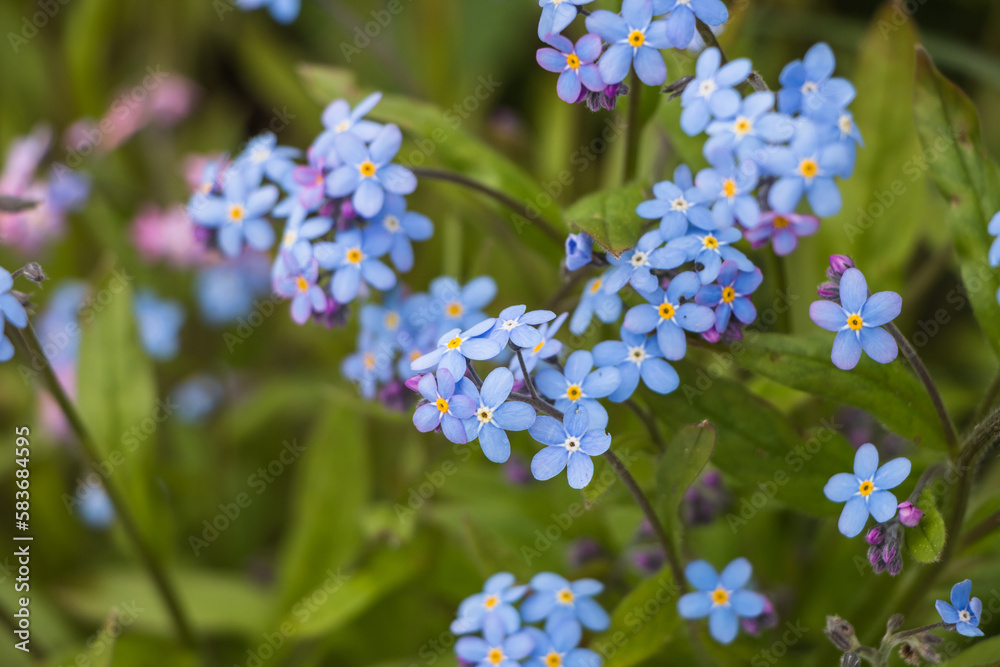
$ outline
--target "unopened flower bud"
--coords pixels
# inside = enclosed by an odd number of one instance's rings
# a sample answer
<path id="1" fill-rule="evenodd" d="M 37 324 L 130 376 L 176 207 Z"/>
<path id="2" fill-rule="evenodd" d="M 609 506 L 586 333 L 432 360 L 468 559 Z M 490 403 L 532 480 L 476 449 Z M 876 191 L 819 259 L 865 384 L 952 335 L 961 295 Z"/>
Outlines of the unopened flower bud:
<path id="1" fill-rule="evenodd" d="M 844 654 L 841 659 L 840 663 L 841 667 L 858 667 L 862 664 L 860 658 L 855 652 L 850 652 Z"/>
<path id="2" fill-rule="evenodd" d="M 856 268 L 854 263 L 849 257 L 842 255 L 836 254 L 830 256 L 829 261 L 830 267 L 827 271 L 827 276 L 837 284 L 844 273 L 847 269 Z"/>
<path id="3" fill-rule="evenodd" d="M 835 301 L 839 301 L 839 286 L 832 283 L 822 283 L 817 289 L 817 295 L 826 300 Z"/>
<path id="4" fill-rule="evenodd" d="M 887 622 L 886 628 L 888 633 L 893 633 L 899 629 L 903 625 L 905 618 L 902 614 L 897 613 L 890 617 Z"/>
<path id="5" fill-rule="evenodd" d="M 858 645 L 853 626 L 848 622 L 838 616 L 827 616 L 824 632 L 833 644 L 841 651 L 850 651 Z"/>
<path id="6" fill-rule="evenodd" d="M 15 274 L 19 274 L 35 284 L 41 285 L 42 282 L 48 279 L 48 277 L 39 263 L 31 262 L 23 266 L 19 271 L 15 271 Z"/>
<path id="7" fill-rule="evenodd" d="M 866 541 L 871 545 L 877 545 L 881 544 L 884 538 L 884 533 L 880 524 L 870 529 L 866 536 Z"/>
<path id="8" fill-rule="evenodd" d="M 918 525 L 923 516 L 924 512 L 907 500 L 898 505 L 900 523 L 908 527 L 914 527 Z"/>
<path id="9" fill-rule="evenodd" d="M 910 643 L 903 643 L 899 649 L 899 655 L 908 665 L 920 665 L 920 657 L 916 649 Z"/>
<path id="10" fill-rule="evenodd" d="M 886 568 L 890 576 L 897 576 L 901 571 L 903 567 L 903 562 L 902 557 L 897 553 L 896 556 L 888 562 Z"/>
<path id="11" fill-rule="evenodd" d="M 417 392 L 419 391 L 418 386 L 419 382 L 423 376 L 422 374 L 418 374 L 411 377 L 404 381 L 404 385 L 412 391 Z"/>

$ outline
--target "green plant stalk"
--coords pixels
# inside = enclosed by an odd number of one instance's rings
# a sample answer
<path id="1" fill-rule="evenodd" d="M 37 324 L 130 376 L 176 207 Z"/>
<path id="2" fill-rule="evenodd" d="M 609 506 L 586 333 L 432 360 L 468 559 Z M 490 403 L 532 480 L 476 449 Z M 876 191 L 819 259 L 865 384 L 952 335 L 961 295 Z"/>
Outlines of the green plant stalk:
<path id="1" fill-rule="evenodd" d="M 103 486 L 128 537 L 136 549 L 143 564 L 148 571 L 167 608 L 182 641 L 189 646 L 196 646 L 195 638 L 176 592 L 172 585 L 166 572 L 143 537 L 124 500 L 111 480 Z M 30 324 L 23 330 L 16 330 L 18 340 L 29 363 L 34 359 L 43 359 L 41 371 L 50 392 L 77 438 L 91 465 L 96 465 L 100 459 L 99 450 L 71 400 L 65 392 L 43 353 L 33 328 Z"/>
<path id="2" fill-rule="evenodd" d="M 630 80 L 631 87 L 629 93 L 627 127 L 623 182 L 628 183 L 635 179 L 637 169 L 640 131 L 641 92 L 642 84 L 633 68 Z"/>

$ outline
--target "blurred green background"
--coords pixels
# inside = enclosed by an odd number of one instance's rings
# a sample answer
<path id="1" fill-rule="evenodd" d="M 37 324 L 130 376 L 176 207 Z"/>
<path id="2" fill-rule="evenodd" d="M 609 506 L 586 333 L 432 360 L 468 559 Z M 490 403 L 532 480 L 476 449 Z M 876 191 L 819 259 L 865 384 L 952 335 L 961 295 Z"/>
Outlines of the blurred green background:
<path id="1" fill-rule="evenodd" d="M 23 378 L 21 357 L 0 367 L 0 440 L 13 443 L 15 425 L 32 427 L 32 657 L 0 641 L 0 664 L 69 664 L 107 644 L 93 636 L 117 606 L 122 626 L 113 665 L 362 665 L 402 667 L 454 664 L 448 627 L 458 603 L 495 571 L 507 568 L 524 580 L 540 570 L 600 578 L 608 587 L 601 600 L 610 611 L 645 576 L 633 561 L 649 544 L 637 535 L 640 517 L 620 483 L 582 496 L 562 483 L 523 482 L 523 468 L 536 448 L 526 435 L 514 436 L 515 462 L 503 467 L 486 462 L 476 445 L 453 447 L 439 436 L 416 434 L 408 414 L 363 401 L 339 372 L 339 361 L 353 350 L 355 328 L 295 327 L 282 305 L 247 337 L 202 321 L 193 302 L 194 273 L 142 262 L 129 237 L 130 222 L 146 203 L 167 206 L 188 199 L 181 168 L 185 155 L 235 151 L 279 115 L 289 120 L 278 134 L 280 144 L 305 148 L 320 130 L 321 96 L 297 75 L 302 63 L 338 66 L 354 73 L 340 84 L 354 94 L 375 89 L 414 97 L 446 110 L 474 95 L 483 76 L 500 83 L 459 126 L 523 168 L 542 195 L 563 170 L 572 170 L 575 182 L 556 196 L 560 206 L 619 179 L 623 141 L 581 172 L 572 160 L 614 117 L 558 102 L 554 77 L 535 65 L 537 4 L 528 0 L 402 0 L 403 10 L 365 44 L 357 35 L 384 3 L 335 0 L 308 1 L 292 26 L 278 26 L 264 12 L 242 13 L 223 0 L 175 0 L 169 3 L 69 0 L 25 44 L 0 46 L 0 148 L 44 122 L 60 133 L 80 118 L 99 118 L 119 95 L 157 68 L 187 77 L 198 85 L 197 106 L 173 128 L 145 128 L 109 154 L 88 156 L 81 167 L 94 181 L 86 209 L 70 216 L 66 236 L 32 256 L 0 247 L 0 264 L 11 270 L 29 261 L 41 262 L 52 280 L 32 298 L 42 308 L 57 283 L 75 277 L 101 287 L 114 266 L 135 276 L 133 284 L 184 302 L 188 311 L 177 359 L 154 365 L 143 358 L 128 366 L 122 391 L 147 398 L 137 415 L 194 373 L 210 373 L 226 386 L 224 402 L 209 420 L 193 425 L 168 417 L 129 458 L 122 478 L 147 505 L 135 507 L 203 643 L 197 648 L 182 646 L 120 526 L 99 532 L 85 527 L 63 501 L 89 471 L 73 439 L 54 439 L 40 424 L 38 386 Z M 762 0 L 739 3 L 721 40 L 730 57 L 748 56 L 773 88 L 781 67 L 819 40 L 829 42 L 838 56 L 838 70 L 859 88 L 853 110 L 866 141 L 854 178 L 843 185 L 845 208 L 786 262 L 792 332 L 815 333 L 806 311 L 831 251 L 854 255 L 875 290 L 894 289 L 904 296 L 901 330 L 912 333 L 943 307 L 954 317 L 921 351 L 959 423 L 965 426 L 997 366 L 967 307 L 953 311 L 946 297 L 959 283 L 943 220 L 947 205 L 923 177 L 867 232 L 853 239 L 847 229 L 922 153 L 912 118 L 913 42 L 923 43 L 944 73 L 970 93 L 981 112 L 986 147 L 1000 152 L 1000 4 L 986 0 L 908 2 L 913 15 L 894 25 L 892 9 L 861 1 Z M 722 565 L 741 554 L 752 561 L 758 586 L 776 602 L 782 624 L 757 638 L 743 635 L 731 647 L 708 647 L 718 664 L 832 665 L 837 656 L 821 633 L 825 614 L 837 613 L 857 623 L 862 640 L 877 641 L 887 614 L 902 610 L 913 624 L 934 622 L 933 600 L 962 578 L 973 578 L 976 594 L 1000 609 L 1000 544 L 996 535 L 961 553 L 915 609 L 891 609 L 891 596 L 919 566 L 893 581 L 856 566 L 863 545 L 841 538 L 817 486 L 816 520 L 781 494 L 735 532 L 725 520 L 689 531 L 686 556 Z M 417 248 L 417 266 L 406 282 L 420 291 L 443 272 L 465 280 L 488 272 L 501 286 L 491 312 L 513 302 L 541 308 L 558 289 L 561 248 L 533 230 L 515 234 L 507 212 L 450 184 L 424 181 L 409 205 L 436 221 L 436 239 Z M 828 419 L 842 425 L 835 458 L 850 462 L 847 430 L 868 428 L 865 416 L 730 369 L 790 418 L 792 433 L 804 441 Z M 680 161 L 701 167 L 700 140 L 679 133 L 677 102 L 661 104 L 645 132 L 640 170 L 647 184 L 667 177 Z M 639 481 L 652 480 L 652 450 L 630 412 L 610 412 L 616 450 L 633 452 Z M 674 622 L 646 626 L 676 664 L 692 664 L 686 638 Z M 18 32 L 37 4 L 7 0 L 0 4 L 2 33 Z M 0 607 L 6 620 L 15 606 L 10 556 L 0 555 Z M 206 546 L 191 546 L 242 494 L 251 499 Z M 13 498 L 13 454 L 0 457 L 0 507 L 9 509 Z M 668 431 L 692 417 L 676 402 L 652 403 Z M 759 481 L 726 477 L 736 513 Z M 81 370 L 78 388 L 84 404 L 112 400 Z M 116 346 L 91 344 L 90 368 L 115 366 Z M 975 494 L 970 522 L 997 510 L 998 500 Z M 709 348 L 692 352 L 688 372 L 718 360 Z M 590 509 L 564 528 L 559 515 L 585 499 Z M 691 58 L 670 56 L 670 80 L 691 70 Z M 462 160 L 444 147 L 427 164 L 453 167 Z M 96 319 L 107 323 L 128 310 L 123 296 Z M 598 555 L 581 563 L 581 537 L 597 541 Z M 934 458 L 904 443 L 898 446 L 922 466 Z M 977 488 L 997 488 L 1000 472 L 992 469 Z M 612 328 L 568 344 L 588 348 Z M 64 162 L 67 152 L 58 139 L 48 159 Z M 786 621 L 806 630 L 790 641 Z M 269 482 L 257 471 L 276 462 Z M 987 634 L 1000 627 L 994 612 Z M 774 293 L 771 278 L 759 294 Z M 573 293 L 557 307 L 571 309 Z"/>

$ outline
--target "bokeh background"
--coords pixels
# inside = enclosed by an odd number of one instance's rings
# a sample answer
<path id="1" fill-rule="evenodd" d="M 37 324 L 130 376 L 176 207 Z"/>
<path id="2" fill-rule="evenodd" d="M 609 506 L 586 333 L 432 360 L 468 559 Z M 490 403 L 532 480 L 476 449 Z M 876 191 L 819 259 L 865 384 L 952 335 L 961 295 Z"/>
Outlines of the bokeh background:
<path id="1" fill-rule="evenodd" d="M 505 467 L 488 463 L 475 445 L 454 447 L 439 436 L 418 434 L 393 401 L 365 402 L 339 372 L 340 361 L 354 349 L 355 327 L 294 326 L 284 305 L 269 300 L 268 260 L 245 259 L 235 265 L 151 255 L 147 245 L 167 216 L 190 195 L 185 177 L 201 154 L 236 153 L 251 136 L 270 128 L 284 146 L 306 147 L 321 129 L 320 113 L 333 88 L 356 98 L 372 89 L 413 97 L 438 109 L 429 127 L 456 128 L 518 165 L 561 206 L 619 179 L 624 141 L 616 141 L 581 169 L 574 159 L 615 117 L 557 101 L 554 78 L 535 65 L 537 8 L 530 0 L 401 0 L 402 12 L 364 34 L 383 3 L 360 0 L 307 0 L 296 23 L 279 26 L 264 12 L 243 13 L 224 0 L 181 0 L 153 3 L 69 0 L 33 32 L 26 28 L 39 3 L 0 1 L 0 150 L 45 125 L 52 134 L 38 174 L 65 163 L 91 181 L 86 203 L 66 213 L 61 229 L 0 239 L 0 264 L 10 270 L 37 260 L 51 278 L 31 299 L 61 332 L 81 294 L 98 322 L 125 318 L 144 293 L 177 303 L 179 351 L 152 360 L 129 340 L 85 339 L 80 366 L 62 374 L 84 408 L 144 400 L 145 419 L 103 424 L 125 463 L 109 465 L 134 493 L 144 530 L 173 579 L 202 643 L 197 649 L 182 645 L 121 527 L 97 498 L 82 499 L 79 485 L 93 470 L 21 356 L 0 370 L 0 472 L 0 508 L 13 503 L 13 427 L 28 424 L 32 433 L 32 656 L 0 642 L 2 665 L 67 664 L 108 644 L 95 634 L 116 606 L 121 624 L 113 665 L 362 665 L 402 667 L 454 664 L 448 627 L 458 603 L 495 571 L 510 570 L 524 580 L 542 569 L 606 582 L 602 603 L 611 610 L 636 583 L 658 569 L 659 557 L 623 487 L 596 482 L 585 497 L 562 484 L 531 481 L 526 465 L 536 447 L 526 435 L 512 437 L 515 455 Z M 834 47 L 839 70 L 859 88 L 853 111 L 867 143 L 854 178 L 843 186 L 845 210 L 801 246 L 785 267 L 793 308 L 780 328 L 811 333 L 806 309 L 831 251 L 854 255 L 876 290 L 893 289 L 903 294 L 902 331 L 929 333 L 922 352 L 960 424 L 967 425 L 996 365 L 969 312 L 948 299 L 960 282 L 942 218 L 947 207 L 925 176 L 907 178 L 922 154 L 912 118 L 913 45 L 916 40 L 979 105 L 987 148 L 1000 153 L 1000 4 L 986 0 L 913 0 L 893 6 L 861 1 L 756 0 L 738 3 L 721 41 L 731 57 L 748 56 L 773 88 L 781 67 L 819 40 Z M 838 613 L 856 622 L 863 639 L 877 641 L 889 612 L 904 611 L 914 624 L 936 620 L 932 604 L 955 581 L 971 576 L 983 601 L 1000 605 L 999 543 L 995 534 L 962 553 L 914 609 L 891 609 L 892 594 L 913 571 L 893 581 L 857 566 L 863 545 L 839 537 L 833 519 L 806 516 L 777 489 L 743 526 L 727 521 L 758 490 L 755 481 L 723 477 L 715 522 L 688 528 L 688 554 L 722 565 L 741 554 L 754 562 L 756 583 L 776 603 L 779 627 L 710 650 L 718 664 L 831 665 L 837 655 L 821 633 L 825 614 Z M 417 247 L 417 264 L 406 283 L 420 290 L 436 275 L 493 275 L 501 288 L 494 307 L 515 303 L 572 309 L 575 292 L 559 297 L 561 248 L 530 228 L 519 233 L 505 210 L 452 184 L 423 181 L 409 206 L 436 221 L 435 239 Z M 849 441 L 872 441 L 926 464 L 925 454 L 883 430 L 867 415 L 725 368 L 780 409 L 803 442 L 834 423 L 833 445 L 850 461 Z M 679 133 L 677 104 L 662 101 L 644 134 L 641 171 L 647 183 L 667 177 L 680 161 L 701 167 L 700 143 Z M 633 452 L 639 480 L 652 481 L 651 448 L 629 412 L 611 411 L 615 447 Z M 489 177 L 485 153 L 441 145 L 425 163 Z M 863 235 L 848 232 L 866 210 L 903 177 L 907 189 Z M 691 664 L 685 633 L 663 630 L 664 651 L 647 664 Z M 13 557 L 0 555 L 0 607 L 6 620 L 15 606 Z M 86 155 L 76 149 L 91 120 L 116 119 Z M 87 369 L 126 364 L 122 386 L 92 382 Z M 984 493 L 974 496 L 973 513 L 985 518 L 999 503 Z M 694 351 L 691 368 L 724 362 L 710 348 Z M 343 68 L 319 85 L 304 63 Z M 692 60 L 668 58 L 671 80 L 692 70 Z M 950 315 L 939 335 L 926 332 L 941 307 Z M 561 515 L 585 500 L 589 510 L 564 525 Z M 551 184 L 568 169 L 574 182 L 557 193 Z M 610 328 L 566 344 L 588 348 Z M 70 334 L 60 353 L 71 358 L 79 337 Z M 978 488 L 996 488 L 1000 471 L 992 470 Z M 143 113 L 113 116 L 123 101 Z M 404 155 L 422 138 L 408 132 Z M 774 294 L 771 279 L 758 294 Z"/>

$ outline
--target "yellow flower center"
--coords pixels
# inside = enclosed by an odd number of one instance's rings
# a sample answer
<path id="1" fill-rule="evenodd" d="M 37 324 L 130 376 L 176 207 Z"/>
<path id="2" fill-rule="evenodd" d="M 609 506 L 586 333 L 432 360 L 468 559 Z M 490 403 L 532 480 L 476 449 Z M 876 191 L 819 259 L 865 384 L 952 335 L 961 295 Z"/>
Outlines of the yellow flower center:
<path id="1" fill-rule="evenodd" d="M 499 664 L 505 660 L 505 656 L 502 650 L 498 648 L 494 648 L 489 651 L 487 658 L 488 661 L 493 664 Z"/>
<path id="2" fill-rule="evenodd" d="M 376 359 L 374 354 L 369 352 L 363 355 L 363 362 L 365 369 L 370 371 L 374 369 L 376 364 Z"/>
<path id="3" fill-rule="evenodd" d="M 499 600 L 498 596 L 494 595 L 490 595 L 485 599 L 483 604 L 486 609 L 492 609 L 499 604 Z"/>
<path id="4" fill-rule="evenodd" d="M 582 395 L 582 390 L 579 385 L 574 385 L 569 386 L 566 391 L 566 395 L 569 400 L 574 401 L 578 400 Z"/>
<path id="5" fill-rule="evenodd" d="M 456 349 L 461 346 L 462 342 L 461 337 L 455 337 L 448 341 L 447 346 L 448 349 Z"/>
<path id="6" fill-rule="evenodd" d="M 545 659 L 545 663 L 546 667 L 559 667 L 563 664 L 562 657 L 559 653 L 553 651 L 546 655 Z"/>
<path id="7" fill-rule="evenodd" d="M 847 114 L 839 116 L 838 123 L 839 128 L 843 134 L 850 134 L 853 128 L 853 124 L 851 119 Z"/>
<path id="8" fill-rule="evenodd" d="M 735 134 L 742 137 L 749 133 L 752 129 L 752 123 L 749 118 L 740 117 L 735 121 L 734 128 Z"/>
<path id="9" fill-rule="evenodd" d="M 309 283 L 304 277 L 300 276 L 296 280 L 296 285 L 297 289 L 301 292 L 306 292 L 309 288 Z"/>
<path id="10" fill-rule="evenodd" d="M 730 198 L 734 197 L 737 192 L 737 185 L 734 179 L 727 179 L 723 182 L 722 191 L 724 197 Z"/>
<path id="11" fill-rule="evenodd" d="M 773 226 L 778 229 L 785 228 L 789 226 L 790 222 L 786 217 L 782 216 L 777 216 L 773 222 Z"/>
<path id="12" fill-rule="evenodd" d="M 863 326 L 863 319 L 858 315 L 851 315 L 848 319 L 848 325 L 852 330 L 856 331 L 860 330 Z"/>
<path id="13" fill-rule="evenodd" d="M 571 604 L 575 601 L 575 597 L 572 591 L 568 589 L 563 589 L 557 592 L 557 601 L 562 604 Z"/>
<path id="14" fill-rule="evenodd" d="M 859 493 L 863 496 L 867 496 L 871 494 L 874 490 L 874 486 L 872 482 L 865 480 L 859 487 Z"/>
<path id="15" fill-rule="evenodd" d="M 722 291 L 722 300 L 726 303 L 732 303 L 736 296 L 736 293 L 733 287 L 727 285 Z"/>
<path id="16" fill-rule="evenodd" d="M 543 347 L 544 346 L 546 341 L 544 339 L 533 348 L 533 352 L 537 354 Z"/>
<path id="17" fill-rule="evenodd" d="M 629 44 L 635 48 L 643 46 L 645 40 L 645 36 L 643 32 L 639 30 L 634 30 L 629 34 L 628 38 Z"/>
<path id="18" fill-rule="evenodd" d="M 370 161 L 364 161 L 359 167 L 360 173 L 365 177 L 373 177 L 376 173 L 376 167 L 374 163 Z"/>
<path id="19" fill-rule="evenodd" d="M 658 311 L 660 317 L 665 320 L 669 320 L 673 317 L 675 313 L 675 309 L 674 305 L 668 302 L 664 302 L 659 306 Z"/>
<path id="20" fill-rule="evenodd" d="M 385 316 L 384 320 L 386 328 L 391 330 L 397 328 L 399 324 L 400 320 L 399 314 L 393 311 L 389 311 Z"/>
<path id="21" fill-rule="evenodd" d="M 357 264 L 361 262 L 364 256 L 362 252 L 359 248 L 353 248 L 348 250 L 346 257 L 348 262 L 353 264 Z"/>
<path id="22" fill-rule="evenodd" d="M 715 605 L 723 605 L 727 603 L 729 599 L 729 592 L 720 586 L 720 587 L 712 592 L 712 600 Z"/>
<path id="23" fill-rule="evenodd" d="M 579 59 L 577 55 L 573 54 L 568 54 L 566 57 L 567 65 L 570 69 L 577 70 L 581 64 Z"/>
<path id="24" fill-rule="evenodd" d="M 452 302 L 447 305 L 446 310 L 448 317 L 454 318 L 462 315 L 464 309 L 460 302 Z"/>
<path id="25" fill-rule="evenodd" d="M 436 402 L 436 406 L 440 413 L 447 413 L 449 410 L 449 404 L 447 400 L 443 398 L 438 398 Z"/>
<path id="26" fill-rule="evenodd" d="M 335 128 L 335 133 L 342 133 L 350 128 L 350 122 L 347 118 L 338 124 Z"/>
<path id="27" fill-rule="evenodd" d="M 602 285 L 602 281 L 600 279 L 596 279 L 590 288 L 590 293 L 593 294 L 597 293 L 601 289 Z"/>
<path id="28" fill-rule="evenodd" d="M 801 161 L 799 167 L 799 171 L 802 176 L 810 179 L 816 177 L 819 171 L 818 163 L 814 159 L 806 158 Z"/>
<path id="29" fill-rule="evenodd" d="M 231 221 L 237 223 L 242 222 L 245 214 L 244 206 L 235 204 L 230 206 L 229 211 L 229 217 Z"/>
<path id="30" fill-rule="evenodd" d="M 718 239 L 711 235 L 707 235 L 703 240 L 703 247 L 710 250 L 714 250 L 718 249 L 719 245 Z"/>

